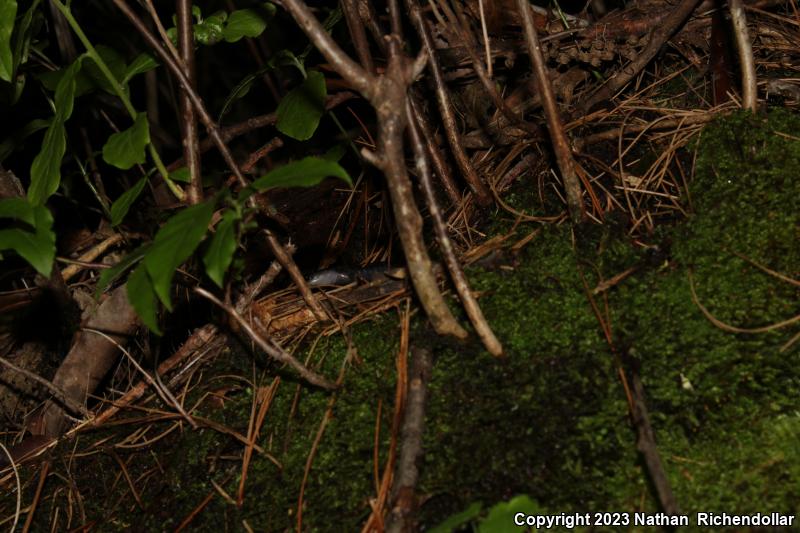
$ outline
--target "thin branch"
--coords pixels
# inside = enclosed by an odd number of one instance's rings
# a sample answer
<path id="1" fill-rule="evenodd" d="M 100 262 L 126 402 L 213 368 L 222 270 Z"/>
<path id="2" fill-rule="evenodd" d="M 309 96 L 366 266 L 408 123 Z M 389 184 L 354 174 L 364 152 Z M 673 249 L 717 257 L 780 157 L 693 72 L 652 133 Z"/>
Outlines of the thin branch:
<path id="1" fill-rule="evenodd" d="M 311 384 L 327 390 L 333 390 L 337 388 L 337 385 L 331 382 L 326 378 L 310 370 L 274 342 L 270 343 L 265 339 L 231 306 L 222 302 L 211 293 L 200 287 L 195 287 L 194 291 L 219 307 L 235 320 L 260 349 L 272 358 L 281 363 L 289 366 L 295 370 L 302 378 Z"/>
<path id="2" fill-rule="evenodd" d="M 361 20 L 355 0 L 341 0 L 341 5 L 355 49 L 362 67 L 370 74 L 374 73 L 374 64 L 367 39 L 364 25 Z"/>
<path id="3" fill-rule="evenodd" d="M 517 0 L 517 8 L 521 18 L 525 32 L 529 55 L 533 65 L 538 90 L 546 115 L 549 131 L 558 165 L 564 184 L 569 212 L 573 223 L 578 224 L 585 216 L 580 185 L 575 169 L 575 165 L 555 100 L 549 77 L 542 53 L 538 35 L 533 19 L 528 0 Z"/>
<path id="4" fill-rule="evenodd" d="M 754 57 L 753 55 L 752 44 L 748 34 L 747 21 L 742 0 L 729 0 L 729 6 L 740 63 L 742 74 L 743 108 L 755 113 L 757 109 L 757 82 Z"/>
<path id="5" fill-rule="evenodd" d="M 478 204 L 485 206 L 491 204 L 491 193 L 488 188 L 478 176 L 465 151 L 456 127 L 456 121 L 450 96 L 444 78 L 441 67 L 438 62 L 431 37 L 416 0 L 406 0 L 406 4 L 410 12 L 412 22 L 423 43 L 424 50 L 428 53 L 429 70 L 432 75 L 436 91 L 437 104 L 442 120 L 447 140 L 460 171 L 475 195 Z"/>
<path id="6" fill-rule="evenodd" d="M 429 167 L 420 135 L 412 120 L 409 126 L 409 132 L 412 142 L 420 182 L 428 205 L 428 209 L 434 222 L 434 228 L 438 242 L 457 292 L 472 324 L 485 347 L 494 357 L 501 357 L 504 349 L 486 321 L 481 309 L 473 295 L 466 277 L 456 256 L 452 242 L 448 236 L 447 229 L 442 214 L 435 197 Z M 407 104 L 407 115 L 412 116 L 411 104 Z"/>
<path id="7" fill-rule="evenodd" d="M 190 205 L 195 205 L 202 202 L 203 194 L 197 121 L 191 100 L 186 91 L 181 91 L 179 103 L 183 136 L 183 148 L 184 160 L 189 171 L 190 183 L 187 192 L 187 200 Z M 184 66 L 186 78 L 193 89 L 196 85 L 195 60 L 192 15 L 191 11 L 192 5 L 191 0 L 177 0 L 176 8 L 179 52 Z"/>
<path id="8" fill-rule="evenodd" d="M 287 9 L 304 32 L 315 46 L 336 71 L 357 90 L 369 98 L 375 78 L 349 57 L 330 36 L 312 13 L 306 4 L 300 0 L 282 0 L 283 6 Z"/>
<path id="9" fill-rule="evenodd" d="M 423 451 L 423 438 L 428 388 L 432 370 L 431 352 L 428 348 L 413 347 L 411 365 L 409 370 L 407 399 L 401 435 L 402 443 L 391 492 L 392 504 L 386 531 L 392 533 L 416 530 L 413 524 L 417 501 L 414 494 L 419 476 L 417 462 Z"/>

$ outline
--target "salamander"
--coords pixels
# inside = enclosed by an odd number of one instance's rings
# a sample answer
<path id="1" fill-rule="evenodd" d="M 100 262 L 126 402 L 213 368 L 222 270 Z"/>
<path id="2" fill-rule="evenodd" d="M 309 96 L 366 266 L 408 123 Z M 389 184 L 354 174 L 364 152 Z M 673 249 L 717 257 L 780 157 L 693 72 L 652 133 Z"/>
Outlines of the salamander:
<path id="1" fill-rule="evenodd" d="M 370 266 L 359 269 L 343 269 L 335 268 L 325 269 L 317 272 L 308 277 L 307 281 L 310 287 L 333 286 L 343 286 L 355 282 L 362 282 L 367 283 L 381 280 L 386 278 L 401 279 L 405 277 L 405 269 L 401 268 L 379 265 L 377 266 Z"/>

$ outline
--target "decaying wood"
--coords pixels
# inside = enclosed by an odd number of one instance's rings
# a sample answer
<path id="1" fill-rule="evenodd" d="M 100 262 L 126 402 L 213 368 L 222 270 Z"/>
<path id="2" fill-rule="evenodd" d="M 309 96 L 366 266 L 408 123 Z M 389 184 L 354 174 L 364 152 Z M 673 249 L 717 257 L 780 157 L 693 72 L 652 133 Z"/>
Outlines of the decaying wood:
<path id="1" fill-rule="evenodd" d="M 116 362 L 119 354 L 118 345 L 125 345 L 138 326 L 139 320 L 127 298 L 127 287 L 123 285 L 113 290 L 103 303 L 99 305 L 94 314 L 85 324 L 85 328 L 102 331 L 110 336 L 116 343 L 112 342 L 101 336 L 85 331 L 78 332 L 70 350 L 52 380 L 53 385 L 61 389 L 71 400 L 84 404 L 86 400 Z M 67 428 L 68 420 L 61 406 L 50 399 L 45 405 L 39 422 L 33 433 L 43 434 L 50 437 L 59 437 Z"/>

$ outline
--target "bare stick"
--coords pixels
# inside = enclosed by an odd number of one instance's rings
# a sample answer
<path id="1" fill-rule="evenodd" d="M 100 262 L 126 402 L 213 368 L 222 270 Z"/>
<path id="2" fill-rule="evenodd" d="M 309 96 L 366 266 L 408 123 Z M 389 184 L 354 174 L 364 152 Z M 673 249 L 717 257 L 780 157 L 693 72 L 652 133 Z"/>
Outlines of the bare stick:
<path id="1" fill-rule="evenodd" d="M 466 277 L 457 258 L 433 190 L 429 167 L 419 133 L 413 122 L 410 122 L 409 131 L 415 156 L 417 170 L 422 187 L 434 225 L 438 242 L 457 292 L 471 322 L 483 344 L 492 356 L 501 357 L 504 349 L 486 321 L 481 309 L 473 295 Z M 412 112 L 409 105 L 407 111 L 410 116 Z"/>
<path id="2" fill-rule="evenodd" d="M 729 0 L 729 5 L 737 48 L 738 50 L 742 75 L 743 108 L 752 112 L 756 112 L 757 108 L 757 82 L 754 59 L 751 42 L 748 33 L 746 16 L 742 0 Z"/>
<path id="3" fill-rule="evenodd" d="M 291 256 L 280 243 L 275 235 L 269 230 L 266 229 L 262 231 L 266 237 L 267 241 L 277 260 L 287 272 L 297 286 L 305 302 L 311 309 L 319 321 L 327 321 L 329 318 L 318 302 L 305 279 Z"/>
<path id="4" fill-rule="evenodd" d="M 200 156 L 197 121 L 191 100 L 186 91 L 181 91 L 179 102 L 183 135 L 182 139 L 184 160 L 189 171 L 190 184 L 187 190 L 187 200 L 190 205 L 195 205 L 203 201 L 203 192 L 200 162 Z M 190 0 L 177 0 L 176 13 L 177 17 L 178 41 L 180 56 L 184 66 L 186 77 L 193 89 L 196 85 L 194 44 L 193 35 L 193 24 Z"/>
<path id="5" fill-rule="evenodd" d="M 356 4 L 356 0 L 341 0 L 342 8 L 355 49 L 362 67 L 370 74 L 374 73 L 374 63 L 370 52 L 365 30 L 363 23 L 361 21 Z"/>
<path id="6" fill-rule="evenodd" d="M 425 414 L 427 399 L 427 390 L 432 368 L 431 353 L 427 348 L 413 347 L 411 366 L 409 373 L 407 398 L 401 434 L 402 443 L 391 493 L 392 505 L 386 529 L 387 533 L 398 533 L 402 531 L 414 531 L 414 513 L 416 509 L 416 499 L 414 493 L 419 476 L 417 462 L 422 453 L 423 435 L 425 424 Z"/>
<path id="7" fill-rule="evenodd" d="M 550 135 L 559 168 L 564 184 L 569 212 L 573 223 L 578 224 L 584 217 L 584 211 L 580 183 L 575 171 L 575 165 L 555 100 L 542 52 L 537 31 L 535 27 L 528 0 L 517 0 L 517 6 L 525 31 L 529 55 L 533 65 L 537 86 L 546 115 Z"/>
<path id="8" fill-rule="evenodd" d="M 441 68 L 436 57 L 431 37 L 427 27 L 421 15 L 419 7 L 415 0 L 406 0 L 406 4 L 410 11 L 412 22 L 423 43 L 424 49 L 429 55 L 429 70 L 432 76 L 436 90 L 437 105 L 441 116 L 447 140 L 460 171 L 474 193 L 479 205 L 488 206 L 492 201 L 492 195 L 488 188 L 480 179 L 466 154 L 456 127 L 456 121 L 449 93 L 446 86 Z"/>
<path id="9" fill-rule="evenodd" d="M 275 360 L 292 368 L 305 380 L 314 385 L 327 390 L 333 390 L 338 387 L 326 378 L 310 370 L 274 342 L 269 342 L 265 339 L 231 306 L 222 302 L 211 293 L 200 287 L 195 287 L 194 291 L 210 301 L 225 311 L 229 316 L 235 320 L 260 349 Z"/>

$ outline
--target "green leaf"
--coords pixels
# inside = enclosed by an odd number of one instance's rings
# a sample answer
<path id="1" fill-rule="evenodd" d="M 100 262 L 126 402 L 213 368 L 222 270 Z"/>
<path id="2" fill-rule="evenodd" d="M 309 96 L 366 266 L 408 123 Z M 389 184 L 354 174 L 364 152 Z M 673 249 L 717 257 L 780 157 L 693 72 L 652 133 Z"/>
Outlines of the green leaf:
<path id="1" fill-rule="evenodd" d="M 102 270 L 96 287 L 95 296 L 99 297 L 107 286 L 116 280 L 125 272 L 142 259 L 152 246 L 152 243 L 148 243 L 141 246 L 126 256 L 111 268 Z"/>
<path id="2" fill-rule="evenodd" d="M 303 84 L 290 91 L 281 101 L 277 109 L 277 121 L 276 126 L 278 130 L 291 137 L 298 140 L 307 140 L 313 135 L 325 110 L 324 103 L 327 94 L 324 75 L 317 71 L 308 71 L 308 76 Z"/>
<path id="3" fill-rule="evenodd" d="M 262 33 L 266 28 L 267 22 L 261 13 L 254 9 L 240 9 L 232 12 L 229 16 L 223 31 L 223 36 L 226 41 L 231 43 L 239 40 L 244 37 L 256 37 Z"/>
<path id="4" fill-rule="evenodd" d="M 170 288 L 172 279 L 177 268 L 190 257 L 205 235 L 214 210 L 214 205 L 212 201 L 185 208 L 166 222 L 156 235 L 152 248 L 144 258 L 144 265 L 147 269 L 155 291 L 162 303 L 171 311 Z"/>
<path id="5" fill-rule="evenodd" d="M 60 170 L 61 163 L 66 147 L 66 140 L 64 122 L 68 119 L 72 112 L 75 93 L 75 78 L 81 67 L 80 61 L 75 61 L 65 72 L 58 84 L 55 95 L 56 114 L 44 137 L 41 150 L 34 160 L 31 167 L 31 182 L 28 192 L 28 199 L 35 205 L 42 205 L 58 188 L 61 179 Z"/>
<path id="6" fill-rule="evenodd" d="M 22 257 L 42 275 L 47 277 L 51 275 L 55 253 L 55 234 L 52 230 L 53 216 L 45 206 L 33 206 L 35 233 L 18 229 L 12 229 L 0 230 L 0 250 L 13 250 Z"/>
<path id="7" fill-rule="evenodd" d="M 161 332 L 158 326 L 157 307 L 153 285 L 149 277 L 144 265 L 140 265 L 131 275 L 128 280 L 126 286 L 128 299 L 134 309 L 145 325 L 153 332 L 160 335 Z"/>
<path id="8" fill-rule="evenodd" d="M 466 510 L 451 516 L 441 523 L 429 530 L 429 533 L 451 533 L 468 522 L 477 518 L 481 511 L 483 505 L 479 502 L 473 502 Z"/>
<path id="9" fill-rule="evenodd" d="M 0 80 L 11 82 L 14 69 L 13 60 L 13 55 L 11 47 L 11 36 L 13 31 L 17 10 L 17 4 L 16 0 L 0 0 Z"/>
<path id="10" fill-rule="evenodd" d="M 142 177 L 135 185 L 126 191 L 118 198 L 113 203 L 110 209 L 112 227 L 115 226 L 122 222 L 122 221 L 127 214 L 131 206 L 140 195 L 147 181 L 147 177 Z"/>
<path id="11" fill-rule="evenodd" d="M 227 14 L 224 10 L 211 15 L 200 23 L 194 26 L 194 37 L 197 42 L 206 45 L 212 45 L 217 43 L 223 39 L 224 26 Z"/>
<path id="12" fill-rule="evenodd" d="M 35 215 L 33 205 L 23 198 L 8 198 L 0 200 L 0 218 L 11 218 L 20 220 L 32 226 L 35 226 Z"/>
<path id="13" fill-rule="evenodd" d="M 40 130 L 46 128 L 51 124 L 51 120 L 35 119 L 30 122 L 14 133 L 0 144 L 0 163 L 2 163 L 9 155 L 22 146 L 23 142 L 27 137 Z"/>
<path id="14" fill-rule="evenodd" d="M 188 167 L 181 167 L 174 171 L 170 172 L 169 177 L 174 181 L 185 183 L 190 183 L 191 179 L 190 174 Z"/>
<path id="15" fill-rule="evenodd" d="M 501 502 L 491 508 L 486 518 L 479 523 L 478 533 L 518 533 L 520 530 L 519 526 L 515 525 L 513 518 L 516 513 L 523 513 L 528 515 L 541 514 L 542 508 L 527 495 L 519 495 L 506 502 Z"/>
<path id="16" fill-rule="evenodd" d="M 123 80 L 127 69 L 125 61 L 121 54 L 111 47 L 103 45 L 97 45 L 95 48 L 102 61 L 104 62 L 117 81 Z M 117 96 L 116 91 L 95 62 L 89 55 L 83 54 L 84 68 L 86 73 L 91 79 L 96 87 L 98 87 L 110 94 Z"/>
<path id="17" fill-rule="evenodd" d="M 208 275 L 219 287 L 223 287 L 224 276 L 233 258 L 237 245 L 235 229 L 235 224 L 239 218 L 236 212 L 232 210 L 228 210 L 224 214 L 211 241 L 210 245 L 203 258 L 203 261 Z"/>
<path id="18" fill-rule="evenodd" d="M 151 54 L 145 53 L 140 53 L 127 67 L 121 79 L 122 83 L 125 84 L 136 75 L 147 72 L 156 68 L 160 65 Z"/>
<path id="19" fill-rule="evenodd" d="M 106 143 L 103 148 L 103 157 L 106 162 L 121 169 L 126 170 L 130 168 L 135 164 L 142 164 L 145 160 L 145 149 L 150 140 L 148 121 L 145 113 L 138 113 L 134 124 L 129 128 L 123 131 L 112 134 Z"/>
<path id="20" fill-rule="evenodd" d="M 352 186 L 352 182 L 347 172 L 338 163 L 315 157 L 307 157 L 271 171 L 254 182 L 251 187 L 258 191 L 262 191 L 274 188 L 297 187 L 308 187 L 315 186 L 327 177 L 336 177 L 341 179 Z"/>

